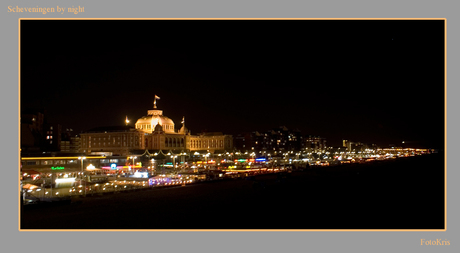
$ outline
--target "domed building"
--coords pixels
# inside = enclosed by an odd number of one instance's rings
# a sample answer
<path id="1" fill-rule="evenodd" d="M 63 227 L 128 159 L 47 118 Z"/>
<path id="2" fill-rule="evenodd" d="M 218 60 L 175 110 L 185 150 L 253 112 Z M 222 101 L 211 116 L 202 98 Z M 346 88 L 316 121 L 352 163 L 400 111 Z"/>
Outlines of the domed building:
<path id="1" fill-rule="evenodd" d="M 175 133 L 174 128 L 175 130 L 175 125 L 173 121 L 169 118 L 163 115 L 163 111 L 161 110 L 156 109 L 152 110 L 148 110 L 148 115 L 138 119 L 136 123 L 135 122 L 135 127 L 136 129 L 145 133 L 151 133 L 155 131 L 155 126 L 160 125 L 165 133 Z"/>
<path id="2" fill-rule="evenodd" d="M 175 123 L 169 118 L 163 115 L 163 111 L 156 108 L 156 99 L 160 98 L 155 95 L 154 106 L 153 110 L 147 110 L 147 116 L 140 117 L 136 122 L 134 128 L 127 126 L 117 131 L 106 127 L 85 133 L 82 133 L 82 151 L 87 154 L 95 152 L 111 152 L 115 155 L 129 155 L 142 150 L 148 150 L 155 151 L 164 150 L 180 152 L 205 151 L 213 153 L 217 150 L 231 150 L 233 147 L 233 139 L 231 135 L 225 135 L 219 132 L 205 133 L 194 135 L 185 127 L 185 118 L 182 119 L 181 128 L 177 130 L 175 128 Z M 126 124 L 130 123 L 126 118 Z"/>

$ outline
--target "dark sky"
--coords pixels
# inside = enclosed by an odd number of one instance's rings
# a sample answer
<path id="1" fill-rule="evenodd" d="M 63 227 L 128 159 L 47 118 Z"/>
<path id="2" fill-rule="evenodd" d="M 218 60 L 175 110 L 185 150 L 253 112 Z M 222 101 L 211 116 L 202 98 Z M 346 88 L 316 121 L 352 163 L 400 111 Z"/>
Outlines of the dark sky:
<path id="1" fill-rule="evenodd" d="M 45 109 L 49 121 L 80 131 L 101 126 L 122 125 L 126 115 L 133 121 L 147 114 L 147 110 L 152 109 L 154 94 L 161 96 L 157 106 L 180 127 L 181 117 L 185 116 L 187 127 L 195 134 L 202 131 L 219 131 L 230 134 L 259 130 L 264 131 L 283 125 L 291 129 L 298 128 L 304 134 L 319 135 L 328 139 L 328 144 L 340 146 L 342 138 L 385 146 L 405 141 L 441 148 L 444 142 L 444 20 L 268 20 L 264 21 L 252 20 L 164 20 L 22 20 L 21 26 L 21 108 Z"/>

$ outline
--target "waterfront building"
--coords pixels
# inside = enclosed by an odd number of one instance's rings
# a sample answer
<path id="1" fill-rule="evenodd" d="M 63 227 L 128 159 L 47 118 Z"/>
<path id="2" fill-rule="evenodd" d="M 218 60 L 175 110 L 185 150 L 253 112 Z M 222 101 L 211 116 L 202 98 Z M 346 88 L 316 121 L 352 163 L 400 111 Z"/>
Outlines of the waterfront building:
<path id="1" fill-rule="evenodd" d="M 326 139 L 319 136 L 307 135 L 309 136 L 305 136 L 304 141 L 305 139 L 305 148 L 311 151 L 319 150 L 323 150 L 327 147 L 326 144 Z"/>
<path id="2" fill-rule="evenodd" d="M 142 149 L 145 147 L 142 142 L 144 133 L 137 131 L 133 127 L 127 126 L 112 126 L 110 127 L 97 127 L 89 130 L 81 134 L 81 152 L 89 155 L 95 152 L 110 152 L 115 155 L 125 155 L 129 154 L 130 150 Z"/>
<path id="3" fill-rule="evenodd" d="M 182 125 L 180 129 L 176 129 L 174 121 L 163 115 L 163 110 L 156 108 L 156 96 L 153 110 L 148 110 L 147 115 L 138 119 L 134 125 L 134 128 L 129 126 L 105 127 L 100 127 L 92 129 L 81 134 L 81 151 L 87 154 L 91 154 L 95 152 L 110 152 L 114 155 L 126 156 L 127 155 L 141 153 L 146 150 L 150 150 L 150 153 L 161 150 L 165 151 L 182 152 L 204 151 L 208 153 L 214 153 L 218 151 L 232 150 L 233 146 L 233 139 L 231 135 L 226 135 L 220 132 L 204 133 L 193 135 L 185 126 L 185 118 L 182 119 Z"/>
<path id="4" fill-rule="evenodd" d="M 238 150 L 243 151 L 255 152 L 258 154 L 264 154 L 274 152 L 297 151 L 303 150 L 304 146 L 303 138 L 304 138 L 299 130 L 291 130 L 284 126 L 280 126 L 280 127 L 269 130 L 270 131 L 262 132 L 256 131 L 249 133 L 240 134 L 235 137 L 235 146 Z"/>

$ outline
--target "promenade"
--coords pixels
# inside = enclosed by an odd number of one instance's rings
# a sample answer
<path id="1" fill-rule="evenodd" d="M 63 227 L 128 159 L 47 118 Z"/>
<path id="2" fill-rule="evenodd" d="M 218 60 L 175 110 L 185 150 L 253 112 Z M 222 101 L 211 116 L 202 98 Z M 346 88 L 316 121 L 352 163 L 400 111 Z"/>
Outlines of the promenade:
<path id="1" fill-rule="evenodd" d="M 332 167 L 320 167 L 301 172 L 261 175 L 246 179 L 227 180 L 165 188 L 153 188 L 144 190 L 128 191 L 85 198 L 73 198 L 70 204 L 23 209 L 21 220 L 21 228 L 26 229 L 442 229 L 444 225 L 444 159 L 441 154 L 433 154 L 371 163 Z"/>

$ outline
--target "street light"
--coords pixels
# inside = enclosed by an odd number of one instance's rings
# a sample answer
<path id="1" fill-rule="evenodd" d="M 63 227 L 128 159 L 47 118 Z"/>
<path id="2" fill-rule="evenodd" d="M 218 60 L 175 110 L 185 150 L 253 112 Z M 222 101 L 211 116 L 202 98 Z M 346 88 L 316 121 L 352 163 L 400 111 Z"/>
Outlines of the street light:
<path id="1" fill-rule="evenodd" d="M 82 185 L 83 177 L 83 160 L 87 158 L 85 157 L 78 157 L 79 160 L 81 160 L 81 178 L 80 182 Z M 85 198 L 86 196 L 86 184 L 85 182 L 85 188 L 84 186 L 85 190 Z"/>
<path id="2" fill-rule="evenodd" d="M 137 159 L 137 157 L 133 156 L 134 157 L 129 157 L 127 158 L 132 159 L 132 169 L 133 167 L 132 172 L 133 174 L 135 164 L 134 163 L 134 159 Z"/>
<path id="3" fill-rule="evenodd" d="M 171 158 L 173 158 L 173 171 L 175 171 L 176 166 L 175 162 L 175 158 L 178 157 L 176 155 L 172 155 Z"/>
<path id="4" fill-rule="evenodd" d="M 152 168 L 152 176 L 156 170 L 155 169 L 155 164 L 154 166 L 155 161 L 152 157 L 151 162 L 152 166 L 151 164 Z"/>

